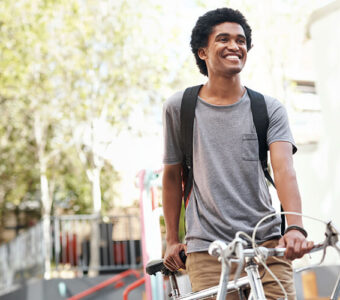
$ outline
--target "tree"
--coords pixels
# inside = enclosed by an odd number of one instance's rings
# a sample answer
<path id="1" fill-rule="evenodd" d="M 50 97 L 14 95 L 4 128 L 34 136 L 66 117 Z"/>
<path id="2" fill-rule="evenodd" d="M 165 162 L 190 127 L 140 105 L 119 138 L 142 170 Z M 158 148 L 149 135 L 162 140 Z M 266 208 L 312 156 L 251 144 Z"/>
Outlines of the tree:
<path id="1" fill-rule="evenodd" d="M 110 137 L 129 127 L 129 113 L 139 102 L 146 106 L 161 99 L 158 91 L 162 85 L 166 85 L 166 72 L 168 62 L 161 51 L 154 53 L 155 48 L 160 49 L 167 46 L 158 44 L 159 33 L 157 29 L 152 33 L 143 30 L 143 22 L 152 20 L 157 26 L 158 20 L 149 15 L 142 15 L 139 11 L 150 11 L 159 9 L 146 0 L 138 1 L 95 1 L 65 0 L 15 1 L 5 0 L 0 2 L 1 29 L 0 33 L 1 41 L 0 49 L 1 57 L 0 90 L 1 108 L 6 108 L 7 116 L 1 120 L 0 130 L 4 135 L 1 141 L 1 159 L 6 160 L 1 176 L 7 180 L 1 184 L 0 195 L 4 202 L 11 199 L 7 192 L 11 186 L 23 185 L 22 194 L 15 193 L 16 201 L 21 201 L 26 193 L 33 193 L 38 186 L 40 191 L 45 232 L 47 253 L 49 253 L 49 218 L 51 214 L 54 195 L 71 186 L 76 175 L 75 168 L 81 162 L 91 186 L 94 212 L 100 213 L 102 197 L 101 173 L 106 164 L 105 150 L 111 144 Z M 8 159 L 8 155 L 16 163 L 19 157 L 24 160 L 29 178 L 22 178 L 22 182 L 5 174 L 13 174 L 13 166 Z M 75 149 L 80 160 L 73 160 L 67 167 L 65 163 L 71 161 L 65 157 L 74 157 Z M 103 128 L 108 128 L 107 134 L 102 136 Z M 49 271 L 49 258 L 46 262 L 46 270 Z M 72 172 L 73 176 L 65 176 Z"/>

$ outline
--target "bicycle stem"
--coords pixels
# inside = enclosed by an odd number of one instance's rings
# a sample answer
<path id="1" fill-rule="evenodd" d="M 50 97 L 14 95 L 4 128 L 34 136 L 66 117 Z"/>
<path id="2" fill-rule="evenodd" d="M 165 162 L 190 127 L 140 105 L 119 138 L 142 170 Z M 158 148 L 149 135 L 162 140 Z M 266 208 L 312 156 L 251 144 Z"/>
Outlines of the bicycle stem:
<path id="1" fill-rule="evenodd" d="M 217 296 L 216 300 L 224 300 L 226 299 L 228 280 L 229 282 L 229 263 L 223 259 L 221 260 L 222 268 L 221 275 L 219 285 Z"/>
<path id="2" fill-rule="evenodd" d="M 258 270 L 258 267 L 253 258 L 246 257 L 245 259 L 246 261 L 246 265 L 245 270 L 247 273 L 249 280 L 251 288 L 251 289 L 254 299 L 262 300 L 266 300 L 261 280 Z"/>
<path id="3" fill-rule="evenodd" d="M 176 273 L 170 273 L 169 276 L 170 288 L 171 292 L 169 296 L 171 299 L 176 300 L 180 295 L 178 286 L 177 281 L 175 274 Z"/>

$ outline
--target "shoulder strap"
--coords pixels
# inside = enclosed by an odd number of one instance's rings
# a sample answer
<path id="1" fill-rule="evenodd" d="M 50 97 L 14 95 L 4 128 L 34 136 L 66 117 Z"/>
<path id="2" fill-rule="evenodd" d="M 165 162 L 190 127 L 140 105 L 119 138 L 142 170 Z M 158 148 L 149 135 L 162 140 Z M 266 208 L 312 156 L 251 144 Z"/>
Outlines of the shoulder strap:
<path id="1" fill-rule="evenodd" d="M 267 140 L 267 133 L 269 125 L 269 118 L 266 103 L 263 95 L 257 92 L 246 87 L 249 96 L 251 101 L 251 108 L 253 119 L 257 134 L 258 138 L 259 150 L 259 157 L 264 174 L 267 180 L 276 188 L 273 180 L 269 172 L 268 167 L 268 160 L 267 153 L 268 149 Z M 286 221 L 284 215 L 281 215 L 281 233 L 283 236 L 285 229 L 285 225 Z M 281 204 L 281 212 L 285 211 L 284 210 Z"/>
<path id="2" fill-rule="evenodd" d="M 199 91 L 203 85 L 198 85 L 191 87 L 187 88 L 184 93 L 181 104 L 180 119 L 181 125 L 180 123 L 181 136 L 183 159 L 182 166 L 183 164 L 184 193 L 183 195 L 186 207 L 187 206 L 190 193 L 192 188 L 193 180 L 193 130 L 196 104 Z"/>
<path id="3" fill-rule="evenodd" d="M 253 120 L 256 130 L 258 139 L 259 149 L 259 160 L 260 158 L 262 168 L 264 172 L 265 176 L 270 183 L 275 187 L 274 181 L 273 180 L 269 173 L 267 161 L 268 160 L 267 153 L 268 149 L 267 140 L 267 133 L 269 125 L 269 120 L 267 108 L 264 97 L 263 95 L 253 90 L 246 88 L 251 101 L 251 109 Z"/>

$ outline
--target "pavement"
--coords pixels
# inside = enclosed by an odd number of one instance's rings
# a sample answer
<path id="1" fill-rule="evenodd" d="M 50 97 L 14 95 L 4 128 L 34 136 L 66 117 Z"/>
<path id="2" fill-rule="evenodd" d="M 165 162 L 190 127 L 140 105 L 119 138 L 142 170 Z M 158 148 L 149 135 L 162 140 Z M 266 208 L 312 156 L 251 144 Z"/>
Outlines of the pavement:
<path id="1" fill-rule="evenodd" d="M 33 279 L 26 282 L 18 289 L 7 294 L 0 296 L 0 300 L 59 300 L 66 299 L 90 288 L 114 276 L 114 274 L 109 275 L 101 275 L 97 277 L 90 278 L 88 277 L 68 279 L 53 279 L 49 280 L 37 279 Z M 116 284 L 112 284 L 98 291 L 91 295 L 85 297 L 84 299 L 89 300 L 99 299 L 104 300 L 123 299 L 123 293 L 127 286 L 137 280 L 135 276 L 127 276 Z M 143 299 L 143 295 L 145 290 L 144 284 L 129 293 L 129 300 L 139 300 Z"/>

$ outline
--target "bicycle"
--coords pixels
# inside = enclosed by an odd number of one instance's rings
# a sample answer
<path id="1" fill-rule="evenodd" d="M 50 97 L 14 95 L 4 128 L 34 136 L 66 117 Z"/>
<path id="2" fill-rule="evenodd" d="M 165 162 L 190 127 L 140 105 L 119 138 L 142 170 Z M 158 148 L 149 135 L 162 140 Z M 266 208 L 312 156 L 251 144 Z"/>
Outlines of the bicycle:
<path id="1" fill-rule="evenodd" d="M 177 271 L 172 272 L 165 267 L 162 260 L 157 260 L 149 262 L 146 267 L 146 272 L 150 275 L 154 275 L 158 272 L 162 272 L 163 275 L 169 276 L 170 288 L 171 291 L 169 296 L 173 300 L 192 300 L 207 299 L 216 296 L 216 300 L 225 300 L 228 292 L 234 291 L 238 291 L 240 299 L 244 299 L 244 289 L 251 289 L 247 300 L 266 300 L 260 276 L 258 270 L 258 263 L 254 260 L 256 259 L 262 264 L 278 283 L 284 294 L 287 300 L 287 294 L 282 285 L 276 277 L 265 264 L 265 260 L 269 257 L 274 256 L 280 257 L 284 256 L 285 248 L 267 248 L 255 245 L 255 236 L 258 225 L 267 218 L 273 215 L 269 215 L 261 220 L 254 229 L 252 240 L 252 244 L 253 248 L 249 249 L 243 248 L 247 243 L 241 237 L 242 235 L 250 240 L 250 237 L 244 233 L 238 232 L 232 242 L 227 245 L 221 241 L 215 241 L 211 243 L 208 250 L 209 254 L 217 257 L 221 261 L 222 267 L 219 285 L 197 292 L 192 292 L 181 296 L 177 283 L 176 276 Z M 327 247 L 331 247 L 335 248 L 340 256 L 340 248 L 339 233 L 332 223 L 326 223 L 325 239 L 323 243 L 316 244 L 310 252 L 323 251 L 323 255 L 319 264 L 322 263 L 325 257 Z M 337 300 L 340 293 L 340 271 L 331 295 L 331 300 Z M 229 271 L 231 262 L 236 262 L 238 266 L 233 280 L 229 281 Z M 246 265 L 245 269 L 247 276 L 239 278 L 244 265 L 244 261 Z M 183 261 L 184 251 L 180 255 Z M 302 271 L 309 267 L 301 269 Z"/>

